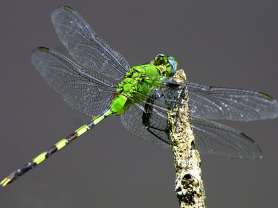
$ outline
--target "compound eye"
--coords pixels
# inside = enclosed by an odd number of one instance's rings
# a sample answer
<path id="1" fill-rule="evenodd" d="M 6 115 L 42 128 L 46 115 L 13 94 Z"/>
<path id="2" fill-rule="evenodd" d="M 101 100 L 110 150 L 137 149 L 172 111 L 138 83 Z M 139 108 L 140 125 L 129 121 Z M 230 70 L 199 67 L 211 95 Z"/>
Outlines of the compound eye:
<path id="1" fill-rule="evenodd" d="M 165 61 L 166 57 L 166 55 L 164 54 L 157 54 L 155 58 L 155 61 L 156 65 L 161 65 L 166 63 L 166 59 Z"/>
<path id="2" fill-rule="evenodd" d="M 171 74 L 174 74 L 176 72 L 177 66 L 177 62 L 173 59 L 175 58 L 170 57 L 169 59 L 169 63 L 171 67 Z"/>
<path id="3" fill-rule="evenodd" d="M 155 56 L 157 57 L 162 57 L 160 58 L 165 57 L 165 55 L 161 53 L 160 53 Z"/>
<path id="4" fill-rule="evenodd" d="M 155 58 L 158 62 L 159 61 L 164 60 L 165 56 L 164 54 L 157 54 Z"/>

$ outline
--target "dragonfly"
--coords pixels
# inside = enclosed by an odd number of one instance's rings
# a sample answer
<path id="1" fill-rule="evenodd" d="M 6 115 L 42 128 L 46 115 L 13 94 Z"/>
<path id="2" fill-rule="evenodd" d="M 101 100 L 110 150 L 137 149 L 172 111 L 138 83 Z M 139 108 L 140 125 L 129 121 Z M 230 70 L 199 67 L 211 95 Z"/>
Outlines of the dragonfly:
<path id="1" fill-rule="evenodd" d="M 182 85 L 175 82 L 172 78 L 178 68 L 178 62 L 174 57 L 161 53 L 157 55 L 146 64 L 130 66 L 126 60 L 119 52 L 115 50 L 94 31 L 78 12 L 69 6 L 65 5 L 54 10 L 51 15 L 51 20 L 58 38 L 67 50 L 68 54 L 64 55 L 55 50 L 44 47 L 39 47 L 33 51 L 31 60 L 35 68 L 40 74 L 55 91 L 62 95 L 63 99 L 73 108 L 91 117 L 90 122 L 81 126 L 67 136 L 63 137 L 55 144 L 45 151 L 36 156 L 22 167 L 12 172 L 0 182 L 0 187 L 5 187 L 35 167 L 43 163 L 51 156 L 73 142 L 82 135 L 92 129 L 108 117 L 115 116 L 120 117 L 123 126 L 136 136 L 168 146 L 170 145 L 167 115 L 170 105 L 179 104 L 175 96 L 183 88 L 189 95 L 190 122 L 196 139 L 196 145 L 201 153 L 206 153 L 235 158 L 257 159 L 262 157 L 262 151 L 253 139 L 242 132 L 217 122 L 217 120 L 248 121 L 278 118 L 278 102 L 266 93 L 248 90 L 215 87 L 189 82 Z"/>

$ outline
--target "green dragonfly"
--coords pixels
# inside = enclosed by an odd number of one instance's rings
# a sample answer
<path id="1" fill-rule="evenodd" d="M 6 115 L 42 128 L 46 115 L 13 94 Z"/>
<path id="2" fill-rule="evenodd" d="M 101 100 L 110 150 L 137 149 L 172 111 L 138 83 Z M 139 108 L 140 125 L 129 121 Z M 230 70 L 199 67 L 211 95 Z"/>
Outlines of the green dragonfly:
<path id="1" fill-rule="evenodd" d="M 106 118 L 112 116 L 120 116 L 123 125 L 135 135 L 164 144 L 169 145 L 167 113 L 172 104 L 178 105 L 176 97 L 180 89 L 188 91 L 192 127 L 196 138 L 196 145 L 201 153 L 207 153 L 231 157 L 255 159 L 262 156 L 260 148 L 251 138 L 239 131 L 211 120 L 251 121 L 265 119 L 272 119 L 278 117 L 278 102 L 266 93 L 244 90 L 213 87 L 189 82 L 183 85 L 174 82 L 171 78 L 177 69 L 177 62 L 174 57 L 163 54 L 159 54 L 146 64 L 131 67 L 122 55 L 113 49 L 102 39 L 96 33 L 80 15 L 80 14 L 69 6 L 63 6 L 53 11 L 51 18 L 54 28 L 60 40 L 70 54 L 66 56 L 54 50 L 44 47 L 37 48 L 32 55 L 32 63 L 36 69 L 54 90 L 61 94 L 66 102 L 72 107 L 92 117 L 91 121 L 87 124 L 83 125 L 67 136 L 62 138 L 53 146 L 35 157 L 21 168 L 14 171 L 0 182 L 0 186 L 5 187 L 30 170 L 42 163 L 48 158 L 74 141 Z"/>

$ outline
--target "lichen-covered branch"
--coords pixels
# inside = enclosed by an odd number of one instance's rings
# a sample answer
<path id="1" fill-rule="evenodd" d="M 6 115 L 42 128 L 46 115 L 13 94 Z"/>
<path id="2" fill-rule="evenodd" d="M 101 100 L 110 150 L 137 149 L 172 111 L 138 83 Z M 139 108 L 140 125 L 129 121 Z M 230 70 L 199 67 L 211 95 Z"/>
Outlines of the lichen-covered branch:
<path id="1" fill-rule="evenodd" d="M 172 143 L 172 150 L 174 157 L 175 166 L 176 170 L 176 176 L 175 189 L 177 197 L 180 203 L 181 208 L 205 208 L 205 192 L 203 182 L 201 176 L 201 162 L 200 155 L 198 151 L 195 147 L 194 136 L 190 123 L 190 119 L 188 103 L 188 93 L 185 87 L 181 92 L 178 99 L 180 99 L 179 105 L 173 106 L 168 114 L 170 134 L 170 138 Z M 178 70 L 175 75 L 174 78 L 175 81 L 181 84 L 186 82 L 186 76 L 183 70 Z"/>

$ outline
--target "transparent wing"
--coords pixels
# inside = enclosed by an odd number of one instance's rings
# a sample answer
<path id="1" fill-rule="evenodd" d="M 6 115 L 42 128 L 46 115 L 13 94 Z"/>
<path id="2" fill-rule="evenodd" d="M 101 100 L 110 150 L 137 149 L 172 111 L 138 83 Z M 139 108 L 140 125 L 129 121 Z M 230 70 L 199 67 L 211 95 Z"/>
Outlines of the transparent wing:
<path id="1" fill-rule="evenodd" d="M 79 65 L 83 66 L 87 73 L 90 74 L 93 70 L 107 75 L 116 80 L 120 80 L 129 68 L 128 62 L 124 58 L 124 57 L 114 50 L 103 40 L 97 35 L 83 18 L 79 14 L 79 13 L 68 6 L 64 6 L 57 9 L 52 13 L 51 18 L 54 28 L 60 40 L 67 49 L 68 49 L 69 53 L 73 58 Z"/>
<path id="2" fill-rule="evenodd" d="M 160 89 L 157 89 L 161 97 L 155 101 L 156 106 L 166 110 L 171 106 L 178 104 L 177 94 L 186 86 L 189 96 L 189 105 L 192 117 L 202 118 L 214 120 L 248 121 L 278 118 L 278 102 L 270 96 L 264 93 L 255 91 L 235 89 L 211 87 L 194 83 L 188 83 L 184 86 L 167 86 L 167 80 L 165 80 Z M 148 98 L 148 96 L 140 95 L 142 97 Z"/>
<path id="3" fill-rule="evenodd" d="M 243 133 L 225 125 L 199 118 L 192 118 L 191 123 L 195 137 L 196 145 L 202 154 L 211 154 L 233 158 L 240 158 L 253 159 L 260 158 L 262 154 L 260 149 L 256 143 L 249 137 Z M 146 101 L 136 106 L 132 106 L 120 117 L 125 128 L 135 135 L 162 145 L 170 144 L 167 117 L 167 109 L 160 106 L 161 105 L 163 98 L 161 98 L 158 103 L 156 100 L 152 103 Z"/>
<path id="4" fill-rule="evenodd" d="M 160 88 L 154 89 L 149 93 L 151 94 L 146 95 L 139 92 L 135 92 L 138 96 L 144 100 L 145 101 L 142 101 L 141 105 L 149 104 L 155 107 L 154 110 L 155 108 L 156 113 L 162 112 L 166 113 L 165 115 L 162 115 L 167 117 L 167 112 L 169 108 L 173 107 L 175 105 L 179 105 L 179 102 L 178 97 L 180 93 L 184 88 L 184 86 L 176 85 L 178 86 L 168 86 L 163 82 L 168 82 L 164 80 L 162 83 Z M 153 98 L 153 102 L 149 102 L 151 97 Z"/>
<path id="5" fill-rule="evenodd" d="M 246 121 L 251 121 L 256 120 L 278 118 L 278 102 L 268 95 L 264 93 L 246 90 L 234 89 L 212 87 L 198 84 L 194 83 L 188 83 L 187 86 L 189 93 L 189 105 L 191 110 L 191 114 L 193 117 L 197 117 L 215 120 L 223 120 Z"/>
<path id="6" fill-rule="evenodd" d="M 33 51 L 32 58 L 32 63 L 42 76 L 48 83 L 52 88 L 63 96 L 65 101 L 72 107 L 90 116 L 97 115 L 107 108 L 110 102 L 114 89 L 113 82 L 111 81 L 103 75 L 96 72 L 92 72 L 89 74 L 78 65 L 66 57 L 53 50 L 46 48 L 41 47 Z"/>
<path id="7" fill-rule="evenodd" d="M 161 115 L 158 114 L 161 112 L 157 113 L 153 113 L 149 112 L 149 113 L 144 110 L 144 103 L 143 105 L 139 104 L 136 104 L 132 106 L 121 116 L 121 120 L 124 127 L 133 134 L 151 142 L 159 144 L 163 146 L 168 146 L 169 142 L 168 136 L 168 132 L 167 118 L 165 118 L 161 119 Z"/>
<path id="8" fill-rule="evenodd" d="M 262 152 L 259 147 L 254 140 L 249 137 L 245 134 L 239 131 L 232 128 L 216 122 L 203 119 L 199 118 L 192 118 L 191 123 L 196 139 L 196 144 L 201 152 L 206 153 L 237 158 L 257 159 L 262 157 Z"/>

